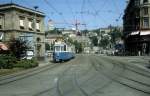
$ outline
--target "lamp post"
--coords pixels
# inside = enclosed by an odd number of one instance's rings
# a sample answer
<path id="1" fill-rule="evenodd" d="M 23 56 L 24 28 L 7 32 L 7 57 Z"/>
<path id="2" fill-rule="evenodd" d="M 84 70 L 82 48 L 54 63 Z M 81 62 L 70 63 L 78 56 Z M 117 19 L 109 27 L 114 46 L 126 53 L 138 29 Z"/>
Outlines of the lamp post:
<path id="1" fill-rule="evenodd" d="M 33 21 L 34 25 L 34 32 L 35 30 L 34 37 L 34 52 L 36 58 L 37 56 L 37 43 L 36 36 L 37 38 L 36 34 L 37 36 L 36 27 L 36 12 L 38 8 L 38 6 L 34 6 L 35 11 L 34 22 Z"/>
<path id="2" fill-rule="evenodd" d="M 138 44 L 138 48 L 139 46 L 138 52 L 138 56 L 141 56 L 141 49 L 142 51 L 141 46 L 141 35 L 140 37 L 141 31 L 141 25 L 142 27 L 141 23 L 142 25 L 141 20 L 141 6 L 139 4 L 139 34 L 137 35 L 139 35 L 138 39 L 139 37 Z"/>

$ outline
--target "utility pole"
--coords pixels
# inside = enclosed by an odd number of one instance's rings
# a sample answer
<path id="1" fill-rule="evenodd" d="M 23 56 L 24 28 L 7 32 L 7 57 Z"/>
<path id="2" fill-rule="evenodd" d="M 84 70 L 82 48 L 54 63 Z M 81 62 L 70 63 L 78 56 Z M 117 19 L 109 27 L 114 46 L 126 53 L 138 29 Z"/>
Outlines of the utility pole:
<path id="1" fill-rule="evenodd" d="M 78 26 L 81 25 L 85 26 L 86 28 L 86 24 L 78 22 L 76 18 L 75 24 L 72 25 L 75 25 L 76 35 L 79 31 L 79 30 Z"/>
<path id="2" fill-rule="evenodd" d="M 34 37 L 34 54 L 36 58 L 37 56 L 37 39 L 36 41 L 37 36 L 35 35 L 37 35 L 36 26 L 37 21 L 36 20 L 36 12 L 38 8 L 38 6 L 34 6 L 35 11 L 34 22 L 33 20 L 34 26 L 34 32 L 35 30 Z"/>
<path id="3" fill-rule="evenodd" d="M 76 30 L 76 34 L 77 34 L 79 30 L 78 29 L 78 25 L 80 25 L 80 24 L 76 19 L 75 26 Z"/>

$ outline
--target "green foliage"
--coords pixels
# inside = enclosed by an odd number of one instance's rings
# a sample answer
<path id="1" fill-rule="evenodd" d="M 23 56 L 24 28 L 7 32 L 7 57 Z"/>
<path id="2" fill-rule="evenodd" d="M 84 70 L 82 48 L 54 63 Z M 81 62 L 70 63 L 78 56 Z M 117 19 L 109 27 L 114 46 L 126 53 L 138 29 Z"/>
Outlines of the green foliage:
<path id="1" fill-rule="evenodd" d="M 18 59 L 17 59 L 11 55 L 2 55 L 1 53 L 0 58 L 0 69 L 5 69 L 20 68 L 25 68 L 26 69 L 36 67 L 38 66 L 38 62 L 34 59 L 30 60 L 24 59 L 18 61 Z"/>
<path id="2" fill-rule="evenodd" d="M 26 50 L 30 48 L 28 45 L 28 42 L 26 41 L 21 40 L 23 39 L 11 39 L 9 45 L 9 49 L 12 55 L 16 57 L 18 59 L 22 59 L 20 58 L 24 57 L 25 53 L 26 55 Z"/>
<path id="3" fill-rule="evenodd" d="M 76 41 L 74 42 L 75 48 L 76 53 L 81 53 L 83 51 L 82 44 L 83 43 L 80 43 Z"/>
<path id="4" fill-rule="evenodd" d="M 45 50 L 50 50 L 50 45 L 47 43 L 45 43 Z"/>
<path id="5" fill-rule="evenodd" d="M 119 30 L 117 28 L 113 29 L 113 31 L 109 34 L 111 37 L 111 41 L 114 45 L 117 40 L 118 39 L 122 37 L 122 32 L 119 31 L 121 30 Z"/>
<path id="6" fill-rule="evenodd" d="M 75 42 L 70 38 L 68 38 L 67 42 L 68 42 L 72 44 Z"/>
<path id="7" fill-rule="evenodd" d="M 108 37 L 104 37 L 106 38 L 102 38 L 100 41 L 99 47 L 100 46 L 104 48 L 106 48 L 110 42 Z"/>
<path id="8" fill-rule="evenodd" d="M 94 37 L 90 37 L 90 38 L 92 42 L 93 46 L 98 46 L 98 40 L 97 36 L 92 36 Z"/>
<path id="9" fill-rule="evenodd" d="M 50 30 L 46 32 L 46 35 L 51 34 L 62 34 L 62 32 L 56 28 L 52 29 L 54 30 Z"/>
<path id="10" fill-rule="evenodd" d="M 89 32 L 86 28 L 84 31 L 83 29 L 81 33 L 86 36 Z"/>
<path id="11" fill-rule="evenodd" d="M 14 64 L 14 67 L 21 68 L 25 68 L 26 69 L 36 67 L 38 66 L 38 62 L 35 60 L 34 59 L 30 60 L 29 60 L 24 59 L 22 60 L 16 62 L 18 63 Z"/>
<path id="12" fill-rule="evenodd" d="M 1 53 L 0 58 L 0 69 L 12 69 L 14 64 L 16 63 L 16 58 L 11 55 L 2 55 Z"/>
<path id="13" fill-rule="evenodd" d="M 96 29 L 92 31 L 95 33 L 97 33 L 98 36 L 100 36 L 100 29 Z"/>

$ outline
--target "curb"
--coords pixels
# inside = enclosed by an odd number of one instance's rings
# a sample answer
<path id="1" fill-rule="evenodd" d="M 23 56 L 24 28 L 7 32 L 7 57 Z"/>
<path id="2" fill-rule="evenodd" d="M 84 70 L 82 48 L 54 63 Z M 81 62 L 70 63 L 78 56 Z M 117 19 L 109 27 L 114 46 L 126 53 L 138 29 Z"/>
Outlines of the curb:
<path id="1" fill-rule="evenodd" d="M 10 79 L 14 79 L 21 76 L 26 75 L 31 75 L 29 74 L 33 72 L 34 73 L 36 71 L 46 68 L 51 66 L 52 67 L 56 65 L 48 63 L 46 64 L 42 64 L 42 65 L 41 67 L 39 63 L 39 66 L 34 68 L 28 69 L 14 73 L 2 76 L 0 76 L 0 83 L 6 80 L 6 81 Z"/>

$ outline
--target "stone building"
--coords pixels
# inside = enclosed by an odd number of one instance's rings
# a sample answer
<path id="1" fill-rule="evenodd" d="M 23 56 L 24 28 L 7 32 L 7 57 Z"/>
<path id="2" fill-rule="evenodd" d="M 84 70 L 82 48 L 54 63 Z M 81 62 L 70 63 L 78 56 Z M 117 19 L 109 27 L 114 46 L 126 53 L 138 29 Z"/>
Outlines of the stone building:
<path id="1" fill-rule="evenodd" d="M 127 8 L 126 6 L 125 13 L 123 18 L 124 24 L 124 29 L 123 31 L 125 44 L 126 52 L 130 53 L 132 55 L 145 55 L 150 53 L 150 0 L 130 0 L 128 3 Z"/>
<path id="2" fill-rule="evenodd" d="M 4 35 L 3 36 L 2 40 L 6 42 L 8 42 L 13 38 L 20 38 L 28 41 L 29 45 L 31 48 L 30 50 L 34 51 L 35 55 L 40 57 L 44 56 L 45 52 L 45 38 L 44 21 L 44 17 L 45 17 L 44 13 L 43 13 L 39 11 L 24 7 L 17 4 L 16 4 L 10 3 L 12 4 L 4 4 L 0 5 L 0 34 Z"/>

